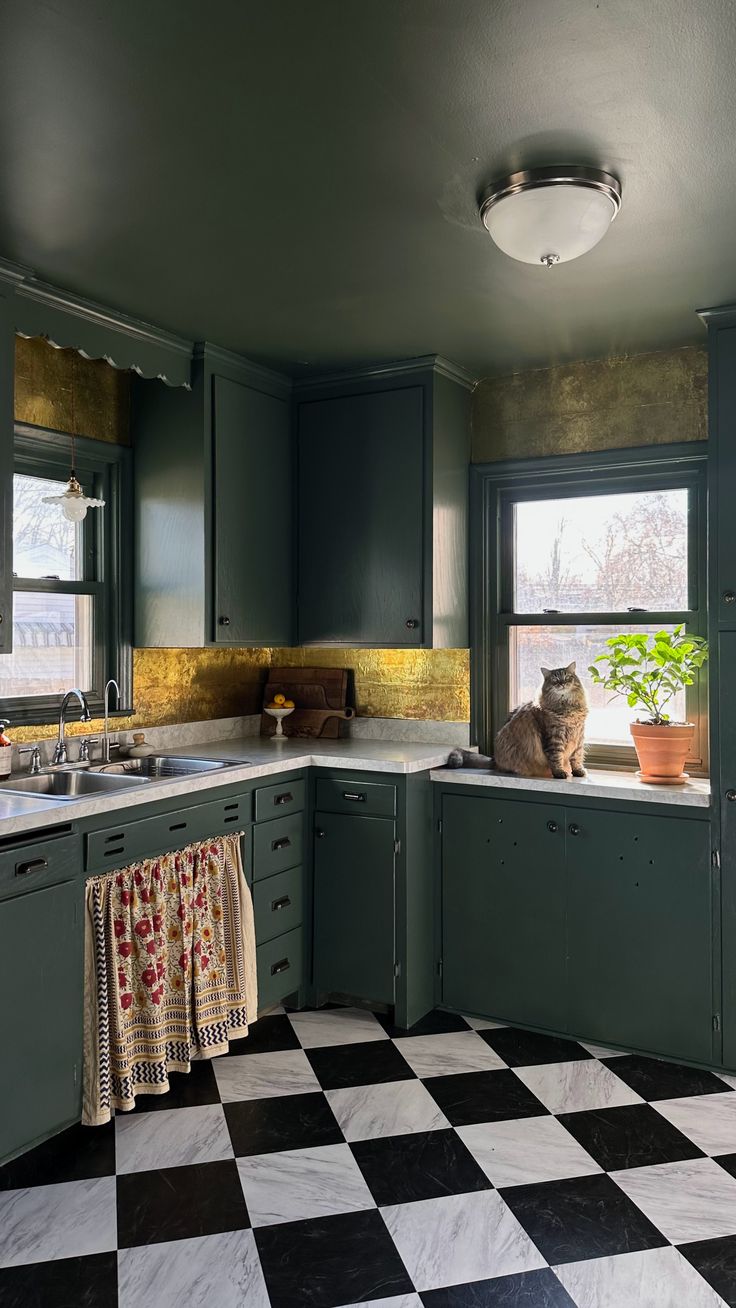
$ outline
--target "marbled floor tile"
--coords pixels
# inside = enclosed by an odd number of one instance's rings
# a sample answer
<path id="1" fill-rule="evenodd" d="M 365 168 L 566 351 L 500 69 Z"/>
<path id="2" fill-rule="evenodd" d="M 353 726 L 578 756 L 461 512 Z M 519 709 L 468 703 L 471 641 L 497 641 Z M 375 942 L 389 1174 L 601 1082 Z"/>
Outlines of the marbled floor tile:
<path id="1" fill-rule="evenodd" d="M 493 1020 L 482 1018 L 464 1015 L 464 1019 L 473 1030 L 478 1030 L 501 1029 L 508 1024 Z"/>
<path id="2" fill-rule="evenodd" d="M 344 1305 L 340 1305 L 340 1308 L 422 1308 L 422 1301 L 415 1292 L 401 1295 Z"/>
<path id="3" fill-rule="evenodd" d="M 122 1248 L 191 1238 L 244 1229 L 250 1226 L 235 1159 L 122 1175 L 117 1180 L 118 1247 Z"/>
<path id="4" fill-rule="evenodd" d="M 626 1253 L 616 1256 L 570 1263 L 555 1269 L 556 1275 L 569 1292 L 574 1302 L 582 1308 L 723 1308 L 723 1301 L 673 1247 Z"/>
<path id="5" fill-rule="evenodd" d="M 421 1291 L 545 1267 L 545 1261 L 498 1193 L 492 1189 L 467 1195 L 456 1195 L 382 1208 L 382 1216 L 416 1288 Z"/>
<path id="6" fill-rule="evenodd" d="M 434 1035 L 466 1031 L 470 1029 L 470 1019 L 466 1019 L 459 1015 L 441 1010 L 432 1010 L 408 1028 L 397 1027 L 390 1016 L 381 1014 L 376 1014 L 377 1019 L 390 1036 L 397 1039 L 418 1036 Z"/>
<path id="7" fill-rule="evenodd" d="M 101 1177 L 0 1193 L 0 1268 L 106 1252 L 116 1248 L 115 1177 Z"/>
<path id="8" fill-rule="evenodd" d="M 713 1155 L 736 1152 L 736 1094 L 728 1091 L 724 1093 L 654 1102 L 653 1107 L 707 1154 Z"/>
<path id="9" fill-rule="evenodd" d="M 418 1080 L 354 1087 L 326 1092 L 326 1098 L 346 1139 L 352 1141 L 384 1136 L 392 1136 L 449 1127 L 447 1119 L 422 1083 Z"/>
<path id="10" fill-rule="evenodd" d="M 458 1135 L 493 1184 L 498 1187 L 554 1180 L 597 1173 L 601 1171 L 600 1166 L 552 1115 L 536 1118 L 476 1124 L 456 1128 Z"/>
<path id="11" fill-rule="evenodd" d="M 412 1293 L 414 1288 L 379 1212 L 370 1210 L 258 1228 L 255 1235 L 272 1308 L 333 1308 L 337 1305 L 387 1299 Z"/>
<path id="12" fill-rule="evenodd" d="M 322 1088 L 326 1090 L 369 1084 L 375 1084 L 414 1078 L 415 1074 L 392 1040 L 377 1042 L 360 1042 L 340 1047 L 332 1046 L 307 1050 L 306 1056 Z"/>
<path id="13" fill-rule="evenodd" d="M 595 1059 L 582 1060 L 517 1068 L 516 1074 L 533 1094 L 553 1113 L 562 1113 L 605 1108 L 642 1102 L 640 1096 L 618 1079 L 610 1069 Z"/>
<path id="14" fill-rule="evenodd" d="M 730 1308 L 736 1308 L 736 1237 L 723 1237 L 715 1239 L 683 1244 L 678 1248 L 680 1253 L 700 1274 Z"/>
<path id="15" fill-rule="evenodd" d="M 613 1060 L 612 1065 L 616 1075 L 647 1101 L 720 1093 L 724 1093 L 724 1082 L 712 1072 L 666 1062 L 662 1060 L 636 1055 L 626 1055 Z"/>
<path id="16" fill-rule="evenodd" d="M 727 1085 L 736 1091 L 736 1075 L 720 1072 L 716 1074 L 719 1080 L 723 1081 Z"/>
<path id="17" fill-rule="evenodd" d="M 113 1251 L 104 1253 L 0 1269 L 0 1303 L 3 1308 L 118 1308 L 117 1281 L 117 1254 Z"/>
<path id="18" fill-rule="evenodd" d="M 511 1187 L 504 1190 L 503 1198 L 546 1259 L 552 1265 L 664 1246 L 668 1241 L 608 1175 L 601 1174 L 546 1183 Z"/>
<path id="19" fill-rule="evenodd" d="M 143 1114 L 119 1115 L 115 1118 L 116 1134 L 117 1174 L 121 1174 L 221 1160 L 234 1157 L 222 1104 Z"/>
<path id="20" fill-rule="evenodd" d="M 347 1143 L 239 1158 L 237 1166 L 252 1225 L 257 1227 L 373 1208 L 375 1202 Z"/>
<path id="21" fill-rule="evenodd" d="M 505 1063 L 475 1031 L 410 1037 L 396 1040 L 395 1045 L 417 1076 L 423 1078 L 487 1070 L 499 1070 L 505 1068 Z"/>
<path id="22" fill-rule="evenodd" d="M 262 1099 L 224 1105 L 227 1123 L 236 1157 L 249 1156 L 344 1142 L 343 1136 L 323 1092 L 313 1094 L 297 1095 Z"/>
<path id="23" fill-rule="evenodd" d="M 182 1308 L 186 1305 L 210 1305 L 223 1308 L 270 1308 L 269 1302 L 252 1231 L 244 1230 L 122 1250 L 118 1254 L 119 1308 Z"/>
<path id="24" fill-rule="evenodd" d="M 648 1104 L 635 1104 L 615 1108 L 585 1111 L 560 1115 L 559 1121 L 606 1171 L 620 1170 L 698 1157 L 703 1153 L 685 1136 Z"/>
<path id="25" fill-rule="evenodd" d="M 304 1012 L 295 1012 L 288 1015 L 303 1049 L 314 1048 L 390 1038 L 374 1014 L 358 1008 L 333 1009 Z"/>
<path id="26" fill-rule="evenodd" d="M 545 1106 L 527 1088 L 512 1070 L 501 1070 L 434 1077 L 426 1082 L 427 1089 L 453 1125 L 458 1126 L 479 1122 L 541 1116 L 545 1113 Z"/>
<path id="27" fill-rule="evenodd" d="M 424 1292 L 421 1297 L 423 1308 L 577 1308 L 552 1270 L 545 1268 L 538 1270 Z"/>
<path id="28" fill-rule="evenodd" d="M 500 1057 L 506 1065 L 513 1068 L 524 1066 L 586 1059 L 592 1056 L 578 1042 L 564 1038 L 541 1034 L 513 1027 L 507 1027 L 483 1032 L 483 1039 Z"/>
<path id="29" fill-rule="evenodd" d="M 613 1172 L 610 1176 L 673 1244 L 736 1234 L 736 1181 L 711 1158 L 701 1158 Z"/>
<path id="30" fill-rule="evenodd" d="M 590 1053 L 595 1056 L 601 1058 L 609 1058 L 629 1055 L 629 1051 L 625 1050 L 619 1050 L 597 1043 L 581 1040 L 579 1043 Z"/>
<path id="31" fill-rule="evenodd" d="M 466 1193 L 491 1188 L 488 1179 L 459 1137 L 457 1132 L 450 1128 L 399 1136 L 378 1138 L 353 1142 L 351 1149 L 378 1206 L 385 1206 L 417 1201 L 449 1194 Z"/>
<path id="32" fill-rule="evenodd" d="M 254 1024 L 249 1027 L 248 1035 L 230 1043 L 230 1054 L 236 1056 L 248 1054 L 267 1053 L 300 1048 L 299 1042 L 291 1022 L 286 1014 L 281 1010 L 263 1016 Z"/>
<path id="33" fill-rule="evenodd" d="M 168 1111 L 172 1109 L 216 1104 L 220 1102 L 214 1069 L 219 1059 L 211 1060 L 194 1060 L 188 1073 L 172 1072 L 169 1076 L 170 1089 L 165 1095 L 144 1094 L 137 1095 L 134 1113 Z"/>
<path id="34" fill-rule="evenodd" d="M 52 1184 L 115 1174 L 115 1129 L 112 1121 L 99 1127 L 73 1126 L 51 1138 L 0 1168 L 0 1191 L 22 1189 L 33 1186 Z"/>
<path id="35" fill-rule="evenodd" d="M 223 1102 L 233 1102 L 286 1095 L 299 1094 L 319 1090 L 320 1086 L 303 1050 L 295 1049 L 276 1052 L 228 1057 L 218 1061 L 215 1071 L 220 1096 Z"/>

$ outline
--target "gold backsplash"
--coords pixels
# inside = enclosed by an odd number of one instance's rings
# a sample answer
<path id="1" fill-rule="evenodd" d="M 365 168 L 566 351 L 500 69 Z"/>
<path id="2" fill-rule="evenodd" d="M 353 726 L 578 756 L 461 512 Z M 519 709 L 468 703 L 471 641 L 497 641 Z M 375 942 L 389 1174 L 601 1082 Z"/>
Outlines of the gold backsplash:
<path id="1" fill-rule="evenodd" d="M 130 378 L 128 372 L 116 370 L 104 361 L 87 360 L 72 349 L 57 349 L 44 340 L 17 337 L 15 355 L 15 421 L 120 444 L 130 444 Z"/>

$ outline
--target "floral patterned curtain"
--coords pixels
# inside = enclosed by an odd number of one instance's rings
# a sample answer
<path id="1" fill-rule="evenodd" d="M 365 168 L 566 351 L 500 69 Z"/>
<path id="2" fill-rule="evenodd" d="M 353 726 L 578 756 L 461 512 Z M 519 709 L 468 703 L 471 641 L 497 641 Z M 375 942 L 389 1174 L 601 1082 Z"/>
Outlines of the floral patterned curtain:
<path id="1" fill-rule="evenodd" d="M 132 1110 L 138 1092 L 164 1094 L 169 1088 L 169 1071 L 189 1071 L 191 1060 L 226 1053 L 231 1039 L 243 1037 L 257 1014 L 255 940 L 252 901 L 240 857 L 240 833 L 230 833 L 88 880 L 86 896 L 85 1042 L 83 1123 L 93 1125 L 108 1122 L 114 1110 Z"/>

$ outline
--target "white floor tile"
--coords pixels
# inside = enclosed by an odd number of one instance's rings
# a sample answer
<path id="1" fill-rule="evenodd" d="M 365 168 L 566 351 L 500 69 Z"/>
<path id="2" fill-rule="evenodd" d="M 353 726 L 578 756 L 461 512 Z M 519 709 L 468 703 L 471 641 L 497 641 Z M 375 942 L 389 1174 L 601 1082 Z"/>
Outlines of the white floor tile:
<path id="1" fill-rule="evenodd" d="M 671 1246 L 566 1264 L 554 1268 L 555 1273 L 575 1303 L 583 1308 L 724 1308 L 724 1302 L 691 1265 Z"/>
<path id="2" fill-rule="evenodd" d="M 473 1031 L 400 1038 L 394 1040 L 397 1048 L 419 1078 L 487 1070 L 505 1069 L 506 1063 Z"/>
<path id="3" fill-rule="evenodd" d="M 223 1103 L 320 1091 L 320 1086 L 304 1052 L 298 1049 L 258 1054 L 235 1055 L 213 1060 L 213 1066 L 219 1092 Z"/>
<path id="4" fill-rule="evenodd" d="M 611 1172 L 612 1178 L 672 1244 L 736 1234 L 736 1180 L 710 1158 L 701 1158 Z"/>
<path id="5" fill-rule="evenodd" d="M 326 1092 L 326 1097 L 346 1139 L 350 1141 L 428 1131 L 448 1127 L 449 1123 L 425 1087 L 417 1080 L 346 1088 Z"/>
<path id="6" fill-rule="evenodd" d="M 736 1090 L 736 1077 L 735 1075 L 717 1072 L 716 1074 L 723 1082 L 734 1090 Z"/>
<path id="7" fill-rule="evenodd" d="M 209 1105 L 200 1107 L 180 1108 L 166 1111 L 120 1115 L 115 1118 L 116 1142 L 116 1165 L 118 1174 L 228 1159 L 234 1156 L 222 1105 Z"/>
<path id="8" fill-rule="evenodd" d="M 497 1021 L 483 1018 L 473 1017 L 463 1014 L 463 1018 L 471 1027 L 474 1030 L 497 1029 L 509 1025 Z"/>
<path id="9" fill-rule="evenodd" d="M 651 1105 L 708 1155 L 715 1155 L 736 1152 L 736 1092 L 727 1091 L 722 1094 L 711 1094 L 656 1101 Z"/>
<path id="10" fill-rule="evenodd" d="M 303 1013 L 295 1012 L 288 1015 L 299 1040 L 303 1048 L 313 1048 L 383 1039 L 389 1039 L 387 1033 L 372 1013 L 356 1008 L 330 1009 Z"/>
<path id="11" fill-rule="evenodd" d="M 375 1202 L 347 1144 L 337 1144 L 238 1158 L 237 1165 L 251 1222 L 255 1227 L 330 1215 L 375 1207 Z"/>
<path id="12" fill-rule="evenodd" d="M 640 1096 L 631 1089 L 607 1067 L 593 1059 L 531 1066 L 515 1069 L 516 1074 L 552 1114 L 605 1108 L 643 1102 Z"/>
<path id="13" fill-rule="evenodd" d="M 606 1046 L 581 1040 L 577 1042 L 590 1053 L 599 1058 L 605 1058 L 628 1055 L 626 1050 L 610 1048 Z"/>
<path id="14" fill-rule="evenodd" d="M 221 1308 L 271 1308 L 252 1231 L 242 1231 L 174 1241 L 121 1250 L 118 1255 L 119 1287 L 119 1308 L 182 1308 L 186 1305 L 210 1305 Z"/>
<path id="15" fill-rule="evenodd" d="M 417 1294 L 405 1294 L 403 1295 L 351 1304 L 341 1306 L 341 1308 L 422 1308 L 421 1300 Z"/>
<path id="16" fill-rule="evenodd" d="M 419 1291 L 465 1283 L 545 1267 L 546 1262 L 497 1192 L 483 1191 L 470 1194 L 448 1196 L 383 1208 L 381 1212 L 406 1268 Z"/>
<path id="17" fill-rule="evenodd" d="M 117 1247 L 116 1185 L 114 1176 L 46 1185 L 0 1193 L 0 1267 L 9 1267 L 111 1251 Z"/>
<path id="18" fill-rule="evenodd" d="M 602 1169 L 554 1116 L 469 1125 L 457 1128 L 457 1133 L 487 1176 L 496 1187 L 542 1182 L 600 1173 Z"/>

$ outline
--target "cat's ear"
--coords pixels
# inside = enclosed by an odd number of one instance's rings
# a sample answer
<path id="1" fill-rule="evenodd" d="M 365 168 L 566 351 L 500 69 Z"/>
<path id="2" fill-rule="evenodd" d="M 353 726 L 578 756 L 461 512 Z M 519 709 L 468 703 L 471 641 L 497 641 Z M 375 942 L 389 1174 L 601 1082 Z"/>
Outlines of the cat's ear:
<path id="1" fill-rule="evenodd" d="M 551 669 L 543 667 L 540 669 L 542 674 L 545 679 L 550 675 Z"/>
<path id="2" fill-rule="evenodd" d="M 576 661 L 572 661 L 566 668 L 566 672 L 571 674 L 575 674 L 576 670 Z"/>

